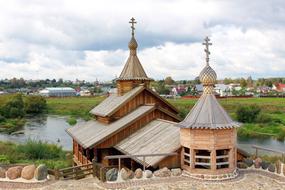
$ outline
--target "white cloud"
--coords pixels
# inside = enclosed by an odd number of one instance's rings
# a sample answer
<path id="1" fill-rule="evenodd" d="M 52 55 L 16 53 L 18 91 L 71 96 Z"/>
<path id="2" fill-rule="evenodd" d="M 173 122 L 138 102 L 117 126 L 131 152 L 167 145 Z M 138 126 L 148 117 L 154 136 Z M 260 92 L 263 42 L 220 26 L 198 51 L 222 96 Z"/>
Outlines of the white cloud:
<path id="1" fill-rule="evenodd" d="M 31 0 L 27 1 L 15 0 L 2 1 L 0 3 L 0 78 L 22 77 L 27 78 L 55 78 L 96 80 L 110 80 L 119 75 L 128 55 L 127 45 L 130 35 L 128 20 L 134 15 L 138 22 L 136 33 L 139 44 L 139 57 L 146 71 L 150 77 L 157 79 L 164 78 L 169 75 L 176 79 L 192 79 L 198 75 L 204 64 L 204 52 L 201 44 L 205 35 L 210 35 L 213 43 L 211 58 L 211 64 L 215 69 L 219 78 L 228 77 L 245 77 L 250 75 L 254 77 L 284 76 L 285 70 L 285 37 L 285 4 L 281 1 L 228 1 L 224 0 L 216 1 L 211 0 L 199 1 L 180 0 L 166 1 L 123 1 L 107 0 L 103 1 L 85 0 L 55 0 L 45 1 Z"/>

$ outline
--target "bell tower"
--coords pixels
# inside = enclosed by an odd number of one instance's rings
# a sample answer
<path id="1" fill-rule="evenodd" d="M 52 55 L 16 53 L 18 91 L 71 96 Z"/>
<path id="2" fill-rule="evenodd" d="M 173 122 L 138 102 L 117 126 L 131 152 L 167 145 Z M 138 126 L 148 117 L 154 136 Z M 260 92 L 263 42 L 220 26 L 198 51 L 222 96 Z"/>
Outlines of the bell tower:
<path id="1" fill-rule="evenodd" d="M 124 94 L 139 85 L 143 85 L 147 87 L 149 86 L 150 82 L 152 79 L 147 77 L 147 76 L 137 56 L 137 49 L 138 45 L 134 35 L 135 27 L 134 25 L 137 23 L 134 18 L 131 18 L 130 22 L 132 31 L 131 34 L 131 39 L 128 45 L 130 52 L 129 56 L 125 65 L 120 75 L 117 79 L 117 84 L 118 94 L 119 96 Z"/>

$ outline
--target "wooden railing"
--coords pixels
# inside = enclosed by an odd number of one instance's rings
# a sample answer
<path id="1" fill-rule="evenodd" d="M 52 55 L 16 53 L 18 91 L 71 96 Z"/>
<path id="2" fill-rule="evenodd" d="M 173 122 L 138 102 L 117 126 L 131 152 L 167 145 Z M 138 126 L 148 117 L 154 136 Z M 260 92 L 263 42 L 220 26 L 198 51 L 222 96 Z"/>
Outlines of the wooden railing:
<path id="1" fill-rule="evenodd" d="M 252 145 L 252 149 L 253 147 L 256 151 L 255 152 L 255 156 L 258 157 L 258 151 L 260 150 L 272 152 L 276 153 L 281 154 L 282 160 L 285 164 L 285 152 L 283 151 L 272 149 L 259 146 L 255 145 Z"/>
<path id="2" fill-rule="evenodd" d="M 91 163 L 87 164 L 85 164 L 83 165 L 70 167 L 58 170 L 54 170 L 53 175 L 54 173 L 55 179 L 62 179 L 66 180 L 71 179 L 80 179 L 86 177 L 88 175 L 93 174 L 93 164 Z"/>

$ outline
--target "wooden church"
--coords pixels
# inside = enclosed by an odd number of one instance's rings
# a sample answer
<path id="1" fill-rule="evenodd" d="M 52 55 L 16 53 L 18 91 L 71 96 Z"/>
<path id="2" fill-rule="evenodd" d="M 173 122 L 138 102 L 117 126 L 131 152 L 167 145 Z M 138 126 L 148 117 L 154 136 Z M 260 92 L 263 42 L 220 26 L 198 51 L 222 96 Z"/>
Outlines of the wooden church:
<path id="1" fill-rule="evenodd" d="M 132 34 L 131 39 L 128 45 L 130 53 L 122 72 L 117 80 L 117 93 L 112 94 L 89 112 L 96 118 L 81 125 L 73 126 L 67 130 L 68 134 L 73 138 L 73 146 L 74 164 L 79 165 L 89 163 L 94 159 L 98 162 L 106 166 L 117 165 L 116 160 L 108 160 L 104 159 L 105 156 L 127 154 L 127 155 L 140 154 L 165 153 L 180 152 L 179 129 L 175 124 L 181 120 L 178 114 L 178 110 L 167 101 L 149 88 L 152 79 L 147 76 L 137 56 L 137 49 L 138 45 L 134 35 L 134 27 L 135 21 L 132 17 L 131 22 Z M 138 158 L 121 160 L 123 165 L 130 168 L 144 163 L 145 167 L 154 167 L 154 168 L 166 166 L 171 167 L 180 167 L 180 153 L 176 156 L 170 156 L 148 157 L 143 161 Z"/>
<path id="2" fill-rule="evenodd" d="M 166 167 L 171 168 L 180 167 L 192 174 L 213 175 L 229 174 L 235 172 L 237 160 L 243 157 L 237 152 L 236 137 L 236 129 L 240 125 L 232 120 L 217 100 L 213 92 L 216 79 L 216 73 L 209 65 L 209 38 L 205 38 L 206 65 L 199 75 L 204 88 L 203 93 L 195 105 L 182 122 L 178 115 L 178 110 L 167 101 L 149 88 L 151 80 L 146 74 L 137 56 L 137 49 L 138 45 L 134 35 L 134 19 L 131 19 L 132 29 L 132 36 L 128 45 L 130 52 L 129 57 L 117 81 L 117 93 L 112 94 L 96 107 L 90 111 L 95 119 L 68 129 L 66 130 L 73 139 L 73 147 L 74 163 L 78 165 L 90 163 L 94 159 L 105 166 L 118 165 L 117 160 L 112 160 L 104 159 L 105 156 L 116 155 L 127 155 L 162 154 L 176 153 L 176 155 L 168 156 L 164 156 L 146 157 L 144 161 L 138 157 L 123 159 L 121 164 L 126 167 L 131 168 L 141 167 L 143 165 L 149 168 L 157 168 Z"/>

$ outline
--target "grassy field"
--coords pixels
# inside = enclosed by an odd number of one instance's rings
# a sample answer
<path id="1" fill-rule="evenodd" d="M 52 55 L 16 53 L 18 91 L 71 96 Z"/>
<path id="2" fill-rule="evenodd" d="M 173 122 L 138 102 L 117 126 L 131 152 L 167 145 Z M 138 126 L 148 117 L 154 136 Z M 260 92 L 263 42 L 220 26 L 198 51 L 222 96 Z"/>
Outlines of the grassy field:
<path id="1" fill-rule="evenodd" d="M 236 116 L 235 112 L 238 106 L 243 105 L 250 105 L 254 104 L 258 105 L 261 109 L 263 114 L 267 114 L 265 116 L 270 118 L 271 121 L 263 123 L 245 123 L 243 128 L 238 131 L 240 136 L 259 137 L 264 137 L 273 136 L 283 141 L 285 137 L 285 98 L 225 98 L 218 100 L 231 116 L 235 120 Z M 48 107 L 48 111 L 50 114 L 63 115 L 67 115 L 73 117 L 80 117 L 87 120 L 90 119 L 89 111 L 94 107 L 100 103 L 105 97 L 73 97 L 71 98 L 47 98 Z M 194 105 L 198 99 L 175 99 L 177 100 L 170 99 L 169 102 L 175 106 L 180 111 L 180 115 L 183 119 L 187 115 L 190 110 Z"/>

